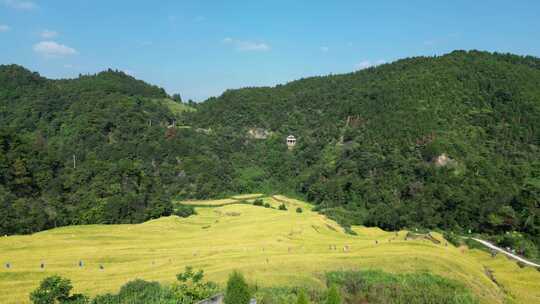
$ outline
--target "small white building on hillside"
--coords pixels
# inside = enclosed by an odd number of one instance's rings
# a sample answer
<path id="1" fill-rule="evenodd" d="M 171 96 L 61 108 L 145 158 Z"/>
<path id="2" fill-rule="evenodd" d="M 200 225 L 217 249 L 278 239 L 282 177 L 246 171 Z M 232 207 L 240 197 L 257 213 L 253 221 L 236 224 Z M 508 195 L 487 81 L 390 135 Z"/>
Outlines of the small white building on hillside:
<path id="1" fill-rule="evenodd" d="M 295 137 L 296 136 L 290 135 L 286 138 L 286 142 L 289 150 L 293 149 L 296 144 L 297 141 Z"/>

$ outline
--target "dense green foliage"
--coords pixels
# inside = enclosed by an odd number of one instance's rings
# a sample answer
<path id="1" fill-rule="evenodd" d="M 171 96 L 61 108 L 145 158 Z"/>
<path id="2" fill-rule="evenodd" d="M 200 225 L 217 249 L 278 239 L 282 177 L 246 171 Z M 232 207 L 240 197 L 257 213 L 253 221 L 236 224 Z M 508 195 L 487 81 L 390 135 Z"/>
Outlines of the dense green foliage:
<path id="1" fill-rule="evenodd" d="M 342 301 L 341 296 L 336 285 L 333 285 L 329 288 L 325 304 L 342 304 Z"/>
<path id="2" fill-rule="evenodd" d="M 299 299 L 297 288 L 291 287 L 272 287 L 270 288 L 258 288 L 255 292 L 254 296 L 257 300 L 257 304 L 280 304 L 284 303 L 291 304 L 297 303 Z"/>
<path id="3" fill-rule="evenodd" d="M 303 290 L 301 290 L 298 295 L 296 304 L 309 304 L 309 300 L 306 294 Z"/>
<path id="4" fill-rule="evenodd" d="M 118 294 L 110 294 L 100 295 L 92 299 L 80 294 L 70 295 L 72 287 L 70 280 L 56 276 L 49 277 L 43 280 L 39 287 L 30 295 L 31 301 L 35 304 L 193 304 L 214 295 L 218 292 L 218 286 L 212 282 L 203 282 L 204 274 L 202 270 L 196 272 L 190 267 L 186 267 L 186 271 L 177 275 L 178 282 L 169 287 L 156 282 L 150 282 L 138 279 L 129 282 L 122 286 Z"/>
<path id="5" fill-rule="evenodd" d="M 222 145 L 216 140 L 209 140 L 207 135 L 188 128 L 175 128 L 169 126 L 180 119 L 163 103 L 157 102 L 155 98 L 165 98 L 164 91 L 119 72 L 109 71 L 72 80 L 48 80 L 17 66 L 0 66 L 0 234 L 29 233 L 61 225 L 100 223 L 134 223 L 174 213 L 171 198 L 177 194 L 202 198 L 218 195 L 230 188 L 230 169 Z M 191 208 L 177 210 L 177 215 L 188 215 L 194 213 Z"/>
<path id="6" fill-rule="evenodd" d="M 163 286 L 156 282 L 149 282 L 139 279 L 129 282 L 122 286 L 118 294 L 116 295 L 109 294 L 98 296 L 89 303 L 96 304 L 116 304 L 147 303 L 151 304 L 166 303 L 179 303 L 173 291 L 169 288 Z"/>
<path id="7" fill-rule="evenodd" d="M 361 224 L 391 229 L 416 226 L 503 236 L 510 231 L 520 231 L 521 240 L 496 239 L 517 246 L 517 250 L 533 257 L 538 256 L 540 241 L 540 62 L 538 58 L 473 51 L 457 51 L 444 56 L 410 58 L 349 74 L 303 79 L 272 88 L 249 88 L 230 91 L 197 105 L 180 104 L 179 96 L 170 97 L 162 90 L 119 72 L 109 71 L 68 80 L 48 80 L 17 66 L 0 66 L 0 234 L 29 233 L 56 226 L 73 224 L 138 222 L 174 213 L 170 198 L 206 198 L 223 196 L 230 193 L 281 193 L 300 196 L 317 205 L 316 209 L 336 219 L 344 225 Z M 296 135 L 297 145 L 291 150 L 286 149 L 285 136 Z M 250 130 L 264 130 L 264 139 L 249 134 Z M 190 215 L 190 210 L 178 210 L 179 215 Z"/>
<path id="8" fill-rule="evenodd" d="M 227 283 L 224 299 L 225 304 L 248 304 L 251 298 L 252 289 L 259 304 L 291 304 L 326 303 L 330 304 L 377 303 L 392 304 L 425 303 L 435 304 L 439 303 L 452 304 L 473 304 L 478 302 L 470 292 L 458 283 L 444 278 L 427 273 L 391 274 L 380 271 L 337 271 L 326 274 L 327 283 L 330 287 L 326 290 L 311 289 L 306 292 L 305 288 L 286 287 L 259 288 L 255 286 L 249 287 L 241 273 L 235 272 L 231 274 Z M 220 291 L 217 285 L 211 282 L 203 282 L 203 271 L 194 272 L 189 266 L 184 272 L 177 275 L 178 282 L 171 286 L 163 285 L 157 282 L 148 282 L 140 279 L 129 282 L 122 286 L 118 294 L 110 294 L 100 295 L 92 299 L 80 294 L 70 296 L 71 282 L 67 279 L 55 276 L 44 279 L 40 286 L 31 295 L 31 300 L 36 304 L 173 304 L 193 304 L 215 295 Z"/>
<path id="9" fill-rule="evenodd" d="M 458 283 L 428 273 L 406 274 L 391 274 L 380 271 L 361 271 L 359 272 L 350 271 L 346 272 L 332 272 L 327 274 L 328 283 L 332 285 L 336 284 L 342 287 L 345 297 L 344 303 L 365 303 L 403 304 L 414 303 L 418 304 L 447 303 L 458 303 L 462 304 L 471 303 L 478 303 L 471 293 Z M 330 289 L 329 294 L 335 293 L 332 298 L 340 295 L 337 291 Z"/>
<path id="10" fill-rule="evenodd" d="M 88 301 L 87 297 L 79 294 L 70 295 L 71 291 L 73 288 L 70 280 L 63 278 L 59 276 L 52 276 L 47 278 L 46 278 L 41 282 L 39 287 L 35 291 L 30 294 L 30 300 L 35 304 L 65 304 L 72 303 L 70 304 L 85 303 Z"/>
<path id="11" fill-rule="evenodd" d="M 235 271 L 230 275 L 228 280 L 226 289 L 225 291 L 224 304 L 249 304 L 251 297 L 250 291 L 248 286 L 242 274 Z"/>
<path id="12" fill-rule="evenodd" d="M 174 293 L 181 303 L 195 303 L 202 300 L 214 295 L 218 292 L 218 287 L 215 283 L 211 282 L 203 282 L 204 274 L 203 270 L 196 271 L 195 273 L 191 267 L 186 267 L 185 271 L 177 276 L 178 283 L 173 286 Z"/>

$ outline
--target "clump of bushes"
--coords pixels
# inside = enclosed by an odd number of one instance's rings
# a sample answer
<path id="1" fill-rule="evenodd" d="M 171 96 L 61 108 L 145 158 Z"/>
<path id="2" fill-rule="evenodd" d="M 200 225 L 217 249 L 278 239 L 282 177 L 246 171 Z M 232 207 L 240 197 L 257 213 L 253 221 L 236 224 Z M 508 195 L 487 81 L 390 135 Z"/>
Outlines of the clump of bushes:
<path id="1" fill-rule="evenodd" d="M 189 205 L 178 205 L 173 212 L 174 215 L 181 217 L 188 217 L 196 214 L 194 207 Z"/>
<path id="2" fill-rule="evenodd" d="M 468 246 L 467 247 L 471 249 L 475 249 L 491 253 L 491 250 L 482 244 L 470 238 L 466 238 L 464 241 L 464 244 Z"/>
<path id="3" fill-rule="evenodd" d="M 356 231 L 352 230 L 351 226 L 345 226 L 343 227 L 345 232 L 346 233 L 350 235 L 358 235 L 358 233 Z"/>
<path id="4" fill-rule="evenodd" d="M 242 274 L 236 271 L 230 275 L 227 283 L 227 287 L 225 292 L 224 303 L 227 304 L 249 304 L 251 298 L 251 294 L 248 286 Z"/>
<path id="5" fill-rule="evenodd" d="M 264 204 L 263 200 L 259 198 L 257 199 L 255 199 L 255 201 L 253 203 L 254 206 L 263 206 Z"/>
<path id="6" fill-rule="evenodd" d="M 467 288 L 460 283 L 438 276 L 427 273 L 392 274 L 379 271 L 342 271 L 327 273 L 327 286 L 340 286 L 344 303 L 381 303 L 394 304 L 403 303 L 432 304 L 436 303 L 469 304 L 477 304 L 478 301 Z M 329 289 L 328 300 L 330 297 L 330 292 L 335 293 Z"/>
<path id="7" fill-rule="evenodd" d="M 303 290 L 301 290 L 298 295 L 296 304 L 309 304 L 309 300 L 306 294 Z"/>
<path id="8" fill-rule="evenodd" d="M 515 250 L 517 254 L 522 255 L 530 259 L 536 259 L 540 257 L 540 252 L 536 245 L 523 234 L 518 232 L 508 232 L 504 234 L 492 237 L 490 240 L 495 242 L 500 246 L 505 248 L 509 247 Z"/>
<path id="9" fill-rule="evenodd" d="M 117 295 L 106 295 L 106 297 L 101 299 L 95 299 L 91 304 L 134 303 L 162 303 L 171 302 L 176 299 L 174 292 L 171 289 L 161 285 L 157 282 L 150 282 L 139 279 L 124 284 Z"/>
<path id="10" fill-rule="evenodd" d="M 265 203 L 264 206 L 266 208 L 271 208 L 271 205 L 269 203 Z"/>
<path id="11" fill-rule="evenodd" d="M 65 303 L 88 303 L 88 298 L 82 294 L 78 294 L 70 295 L 72 288 L 71 280 L 63 278 L 59 276 L 55 275 L 55 276 L 48 277 L 41 281 L 40 286 L 30 294 L 30 300 L 35 304 Z"/>
<path id="12" fill-rule="evenodd" d="M 288 210 L 285 204 L 283 203 L 282 202 L 279 206 L 279 210 L 283 210 L 284 211 Z"/>
<path id="13" fill-rule="evenodd" d="M 57 276 L 48 277 L 42 281 L 40 286 L 30 294 L 30 300 L 35 304 L 126 304 L 139 303 L 152 304 L 173 303 L 192 304 L 200 301 L 218 293 L 218 285 L 212 282 L 204 282 L 204 272 L 201 270 L 195 272 L 191 267 L 186 267 L 184 272 L 177 275 L 177 282 L 168 287 L 157 282 L 150 282 L 139 279 L 131 281 L 122 286 L 118 294 L 111 294 L 99 295 L 92 300 L 81 294 L 70 295 L 72 287 L 70 280 Z"/>
<path id="14" fill-rule="evenodd" d="M 341 304 L 342 302 L 341 296 L 336 285 L 332 285 L 328 291 L 327 298 L 325 302 L 325 304 Z"/>
<path id="15" fill-rule="evenodd" d="M 302 213 L 303 212 L 302 208 L 298 207 L 296 209 L 297 214 L 298 213 Z"/>
<path id="16" fill-rule="evenodd" d="M 224 304 L 248 304 L 254 294 L 260 304 L 294 303 L 301 304 L 317 303 L 322 304 L 343 304 L 370 303 L 401 304 L 405 303 L 432 304 L 478 304 L 477 299 L 460 283 L 428 273 L 391 274 L 380 271 L 337 271 L 326 274 L 326 282 L 329 287 L 326 291 L 317 289 L 309 290 L 293 287 L 277 287 L 260 289 L 256 286 L 249 286 L 241 273 L 233 272 L 229 277 L 224 295 Z M 220 290 L 214 282 L 204 282 L 204 274 L 202 270 L 195 271 L 190 267 L 186 267 L 185 271 L 177 275 L 177 281 L 171 285 L 162 285 L 157 282 L 150 282 L 142 280 L 134 280 L 122 286 L 118 294 L 108 294 L 97 296 L 93 300 L 81 294 L 70 295 L 72 288 L 71 282 L 67 279 L 55 276 L 44 279 L 38 289 L 31 293 L 30 298 L 34 304 L 130 304 L 136 303 L 155 304 L 170 303 L 193 304 L 217 294 Z"/>
<path id="17" fill-rule="evenodd" d="M 256 289 L 254 296 L 257 300 L 257 304 L 280 304 L 284 303 L 297 304 L 324 303 L 323 293 L 322 295 L 318 290 L 309 290 L 309 292 L 302 288 L 290 287 L 268 287 L 266 288 Z"/>
<path id="18" fill-rule="evenodd" d="M 462 240 L 461 239 L 458 235 L 453 232 L 444 232 L 443 236 L 448 242 L 457 247 L 458 247 L 462 244 Z"/>
<path id="19" fill-rule="evenodd" d="M 193 271 L 193 267 L 186 267 L 184 272 L 177 275 L 177 282 L 173 284 L 172 289 L 177 299 L 180 299 L 180 303 L 194 303 L 207 298 L 215 294 L 219 291 L 218 285 L 215 283 L 210 281 L 204 282 L 204 274 L 203 270 Z"/>

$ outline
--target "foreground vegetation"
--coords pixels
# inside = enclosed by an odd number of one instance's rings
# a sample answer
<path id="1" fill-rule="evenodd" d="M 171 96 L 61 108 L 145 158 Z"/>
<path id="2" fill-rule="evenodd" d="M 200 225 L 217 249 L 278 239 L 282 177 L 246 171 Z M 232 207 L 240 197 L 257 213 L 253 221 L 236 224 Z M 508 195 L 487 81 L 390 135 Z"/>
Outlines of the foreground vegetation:
<path id="1" fill-rule="evenodd" d="M 148 282 L 140 279 L 129 282 L 122 286 L 117 294 L 98 295 L 93 299 L 82 294 L 70 294 L 72 289 L 70 281 L 57 276 L 49 277 L 43 280 L 38 288 L 30 294 L 30 298 L 34 304 L 170 304 L 194 304 L 212 296 L 223 294 L 223 303 L 228 304 L 248 304 L 253 297 L 259 304 L 343 304 L 369 303 L 400 304 L 469 304 L 478 303 L 474 296 L 460 284 L 443 278 L 425 273 L 400 275 L 394 275 L 378 271 L 337 271 L 326 274 L 326 282 L 327 290 L 321 289 L 307 289 L 303 287 L 289 287 L 260 288 L 255 285 L 249 286 L 242 274 L 234 271 L 229 277 L 225 288 L 222 292 L 216 283 L 203 281 L 204 274 L 202 270 L 195 273 L 189 266 L 185 272 L 177 275 L 178 281 L 169 286 L 154 282 Z"/>
<path id="2" fill-rule="evenodd" d="M 157 281 L 164 286 L 171 286 L 178 282 L 175 276 L 187 266 L 205 270 L 205 278 L 224 287 L 229 274 L 234 270 L 242 272 L 251 286 L 262 289 L 302 288 L 311 298 L 311 289 L 324 289 L 329 278 L 324 273 L 335 271 L 362 271 L 366 282 L 359 296 L 372 297 L 379 294 L 377 284 L 369 286 L 370 277 L 376 277 L 387 286 L 422 286 L 420 281 L 429 281 L 429 289 L 436 289 L 438 277 L 448 279 L 467 289 L 481 303 L 536 303 L 540 297 L 540 272 L 530 267 L 521 268 L 514 262 L 499 255 L 493 258 L 487 252 L 448 245 L 438 233 L 431 234 L 436 241 L 422 237 L 406 239 L 408 231 L 386 232 L 376 228 L 350 227 L 355 234 L 348 233 L 335 222 L 312 210 L 312 205 L 282 196 L 270 197 L 240 197 L 238 203 L 215 207 L 216 201 L 199 201 L 196 205 L 208 205 L 195 208 L 196 215 L 185 218 L 169 216 L 139 224 L 74 226 L 58 228 L 26 236 L 0 237 L 0 290 L 9 292 L 0 293 L 0 303 L 18 303 L 36 289 L 44 278 L 56 275 L 71 279 L 74 294 L 83 294 L 91 298 L 108 293 L 117 295 L 122 285 L 134 280 Z M 443 294 L 449 290 L 445 283 L 439 288 Z M 263 200 L 263 206 L 254 205 L 256 198 Z M 331 276 L 335 283 L 339 284 L 340 276 Z M 287 210 L 280 210 L 280 204 L 285 204 Z M 287 291 L 288 297 L 296 293 Z M 384 289 L 399 292 L 396 288 Z M 282 297 L 274 294 L 268 298 Z"/>

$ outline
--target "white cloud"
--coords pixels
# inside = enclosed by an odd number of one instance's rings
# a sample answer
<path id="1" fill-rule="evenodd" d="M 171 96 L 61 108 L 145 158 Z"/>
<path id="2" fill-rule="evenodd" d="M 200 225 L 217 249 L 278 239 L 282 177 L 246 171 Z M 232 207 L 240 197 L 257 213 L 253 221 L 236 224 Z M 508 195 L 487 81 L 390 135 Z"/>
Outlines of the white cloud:
<path id="1" fill-rule="evenodd" d="M 355 69 L 361 70 L 364 69 L 377 66 L 385 63 L 386 61 L 381 59 L 374 62 L 367 60 L 362 61 L 359 63 L 355 65 Z"/>
<path id="2" fill-rule="evenodd" d="M 14 9 L 25 10 L 32 10 L 37 8 L 38 7 L 35 3 L 31 1 L 17 0 L 3 0 L 4 5 Z"/>
<path id="3" fill-rule="evenodd" d="M 58 36 L 58 32 L 50 30 L 44 29 L 40 34 L 41 38 L 45 39 L 49 39 L 54 38 Z"/>
<path id="4" fill-rule="evenodd" d="M 270 49 L 269 45 L 265 43 L 260 43 L 248 41 L 239 41 L 237 45 L 238 50 L 243 51 L 266 51 Z"/>
<path id="5" fill-rule="evenodd" d="M 52 41 L 41 41 L 33 46 L 33 50 L 37 53 L 47 56 L 52 57 L 59 57 L 63 56 L 74 55 L 78 53 L 76 50 L 68 46 L 60 44 L 56 42 Z"/>
<path id="6" fill-rule="evenodd" d="M 329 51 L 329 47 L 325 46 L 321 46 L 323 47 L 320 47 L 320 50 L 325 53 Z"/>
<path id="7" fill-rule="evenodd" d="M 132 77 L 136 75 L 137 74 L 133 71 L 128 69 L 123 69 L 125 70 L 121 70 L 126 74 L 132 76 Z"/>
<path id="8" fill-rule="evenodd" d="M 7 25 L 0 25 L 0 32 L 6 32 L 10 30 L 11 28 Z"/>
<path id="9" fill-rule="evenodd" d="M 231 44 L 239 51 L 266 51 L 270 50 L 270 46 L 267 44 L 263 42 L 246 41 L 238 40 L 233 39 L 229 37 L 223 39 L 223 43 L 227 44 Z"/>

